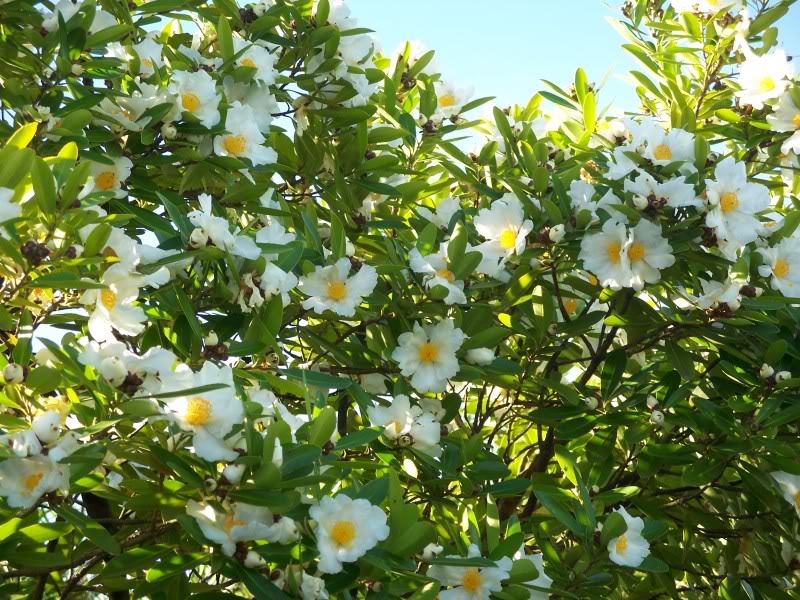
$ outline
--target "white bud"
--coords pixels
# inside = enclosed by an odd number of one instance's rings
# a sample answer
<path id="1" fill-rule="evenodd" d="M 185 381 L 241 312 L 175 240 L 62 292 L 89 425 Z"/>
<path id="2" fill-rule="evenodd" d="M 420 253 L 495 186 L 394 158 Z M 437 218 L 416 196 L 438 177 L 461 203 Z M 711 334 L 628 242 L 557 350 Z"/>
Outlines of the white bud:
<path id="1" fill-rule="evenodd" d="M 583 399 L 583 401 L 586 406 L 588 410 L 596 410 L 599 404 L 598 400 L 594 397 L 587 397 Z"/>
<path id="2" fill-rule="evenodd" d="M 647 398 L 647 407 L 651 409 L 655 408 L 659 404 L 658 401 L 655 396 L 651 395 L 650 394 Z"/>
<path id="3" fill-rule="evenodd" d="M 216 481 L 212 478 L 209 477 L 204 480 L 206 490 L 210 493 L 213 492 L 217 489 L 217 485 Z"/>
<path id="4" fill-rule="evenodd" d="M 218 337 L 215 332 L 211 331 L 204 338 L 204 345 L 209 346 L 214 346 L 218 345 L 219 341 Z"/>
<path id="5" fill-rule="evenodd" d="M 8 384 L 17 384 L 21 383 L 24 379 L 24 370 L 22 366 L 14 363 L 9 363 L 3 370 L 3 377 Z"/>
<path id="6" fill-rule="evenodd" d="M 651 413 L 650 422 L 658 426 L 662 425 L 664 422 L 664 415 L 661 411 L 655 410 Z"/>
<path id="7" fill-rule="evenodd" d="M 75 253 L 75 258 L 78 258 L 82 256 L 84 249 L 85 248 L 81 245 L 77 244 L 73 244 L 70 246 L 74 249 Z"/>
<path id="8" fill-rule="evenodd" d="M 192 232 L 190 236 L 189 245 L 193 248 L 200 248 L 206 246 L 208 240 L 208 236 L 204 229 L 200 228 L 195 228 Z"/>
<path id="9" fill-rule="evenodd" d="M 755 296 L 758 297 L 762 296 L 763 292 L 764 294 L 764 289 L 759 287 L 755 287 Z"/>
<path id="10" fill-rule="evenodd" d="M 787 371 L 781 371 L 775 374 L 775 381 L 779 383 L 791 378 L 791 372 Z"/>
<path id="11" fill-rule="evenodd" d="M 423 550 L 422 556 L 425 560 L 433 558 L 437 555 L 443 551 L 443 546 L 433 543 L 426 546 Z"/>
<path id="12" fill-rule="evenodd" d="M 600 492 L 600 487 L 597 485 L 593 485 L 591 489 L 592 489 L 592 492 L 596 494 Z"/>
<path id="13" fill-rule="evenodd" d="M 548 334 L 552 336 L 556 334 L 557 330 L 557 324 L 553 323 L 548 326 Z"/>
<path id="14" fill-rule="evenodd" d="M 533 269 L 539 269 L 541 266 L 541 262 L 539 259 L 535 258 L 531 258 L 529 263 L 532 270 Z"/>
<path id="15" fill-rule="evenodd" d="M 164 139 L 169 140 L 175 139 L 177 135 L 177 129 L 173 124 L 169 123 L 164 123 L 161 128 L 161 134 Z"/>
<path id="16" fill-rule="evenodd" d="M 82 75 L 84 71 L 84 69 L 82 65 L 76 63 L 71 66 L 71 71 L 74 76 L 78 77 Z"/>
<path id="17" fill-rule="evenodd" d="M 417 125 L 421 127 L 425 125 L 428 121 L 429 120 L 426 116 L 422 115 L 420 115 L 417 119 Z"/>
<path id="18" fill-rule="evenodd" d="M 266 6 L 262 3 L 258 2 L 260 3 L 256 3 L 253 7 L 253 10 L 256 15 L 256 16 L 260 17 L 264 15 L 266 11 Z"/>
<path id="19" fill-rule="evenodd" d="M 45 444 L 49 444 L 55 442 L 58 438 L 60 434 L 60 415 L 54 411 L 47 411 L 34 418 L 32 425 L 32 430 L 40 441 Z"/>
<path id="20" fill-rule="evenodd" d="M 643 196 L 639 195 L 635 195 L 633 198 L 633 203 L 635 207 L 639 210 L 645 210 L 649 206 L 649 202 L 647 198 Z"/>
<path id="21" fill-rule="evenodd" d="M 232 484 L 238 484 L 241 480 L 245 470 L 245 465 L 241 464 L 237 464 L 235 465 L 228 465 L 224 468 L 222 473 L 225 478 Z"/>
<path id="22" fill-rule="evenodd" d="M 731 311 L 736 311 L 741 306 L 741 302 L 738 298 L 732 300 L 726 303 Z"/>
<path id="23" fill-rule="evenodd" d="M 490 364 L 495 360 L 495 355 L 493 350 L 485 347 L 481 347 L 468 350 L 465 357 L 466 360 L 469 364 L 473 364 L 481 366 L 485 366 Z"/>
<path id="24" fill-rule="evenodd" d="M 549 229 L 549 238 L 552 242 L 557 243 L 561 241 L 564 237 L 566 232 L 564 224 L 559 224 Z"/>
<path id="25" fill-rule="evenodd" d="M 253 551 L 249 551 L 245 559 L 244 564 L 246 567 L 251 568 L 259 567 L 265 565 L 266 563 L 265 559 L 255 552 Z"/>
<path id="26" fill-rule="evenodd" d="M 128 374 L 127 370 L 122 361 L 116 357 L 108 357 L 103 360 L 98 367 L 98 371 L 105 380 L 111 385 L 116 387 L 122 384 L 125 380 Z"/>
<path id="27" fill-rule="evenodd" d="M 759 375 L 762 379 L 766 379 L 772 376 L 775 372 L 773 368 L 769 364 L 764 363 L 759 371 Z"/>

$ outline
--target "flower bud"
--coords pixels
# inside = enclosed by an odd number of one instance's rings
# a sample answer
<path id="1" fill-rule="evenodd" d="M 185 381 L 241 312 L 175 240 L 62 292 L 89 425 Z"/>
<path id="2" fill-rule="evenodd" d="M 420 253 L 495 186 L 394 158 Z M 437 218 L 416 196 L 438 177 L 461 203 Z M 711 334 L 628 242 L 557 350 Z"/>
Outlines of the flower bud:
<path id="1" fill-rule="evenodd" d="M 657 426 L 661 426 L 664 422 L 664 415 L 661 411 L 655 410 L 651 413 L 650 422 Z"/>
<path id="2" fill-rule="evenodd" d="M 128 374 L 127 369 L 119 358 L 115 357 L 108 357 L 103 360 L 98 367 L 98 371 L 103 378 L 111 385 L 116 387 L 122 384 L 125 380 Z"/>
<path id="3" fill-rule="evenodd" d="M 769 364 L 764 363 L 759 371 L 759 375 L 762 379 L 766 379 L 772 376 L 775 372 L 773 368 Z"/>
<path id="4" fill-rule="evenodd" d="M 209 477 L 204 480 L 206 491 L 210 493 L 214 492 L 217 488 L 217 483 L 214 479 Z"/>
<path id="5" fill-rule="evenodd" d="M 645 210 L 649 206 L 649 202 L 647 198 L 643 196 L 639 195 L 635 195 L 633 198 L 633 203 L 635 207 L 639 210 Z"/>
<path id="6" fill-rule="evenodd" d="M 193 248 L 200 248 L 205 246 L 208 242 L 208 236 L 204 229 L 200 228 L 195 228 L 192 232 L 190 236 L 189 245 Z"/>
<path id="7" fill-rule="evenodd" d="M 83 66 L 77 63 L 76 63 L 71 66 L 71 71 L 74 76 L 79 77 L 83 74 L 84 70 Z"/>
<path id="8" fill-rule="evenodd" d="M 791 378 L 791 372 L 787 371 L 781 371 L 775 374 L 775 379 L 776 383 L 779 383 Z"/>
<path id="9" fill-rule="evenodd" d="M 433 543 L 426 546 L 423 550 L 422 554 L 423 558 L 427 560 L 433 558 L 437 555 L 442 552 L 444 548 L 440 545 Z"/>
<path id="10" fill-rule="evenodd" d="M 535 258 L 531 258 L 529 263 L 532 270 L 533 269 L 539 269 L 541 266 L 541 262 L 539 259 Z"/>
<path id="11" fill-rule="evenodd" d="M 245 465 L 241 464 L 237 464 L 235 465 L 228 465 L 224 468 L 222 473 L 225 478 L 232 484 L 238 484 L 241 480 L 245 470 Z"/>
<path id="12" fill-rule="evenodd" d="M 37 416 L 32 423 L 32 429 L 36 436 L 42 443 L 47 444 L 55 442 L 58 438 L 60 434 L 60 415 L 54 411 L 48 411 Z"/>
<path id="13" fill-rule="evenodd" d="M 249 568 L 253 568 L 260 567 L 266 564 L 266 560 L 254 551 L 249 551 L 244 561 L 244 565 Z"/>
<path id="14" fill-rule="evenodd" d="M 557 324 L 553 323 L 548 326 L 548 334 L 552 336 L 556 334 L 557 330 Z"/>
<path id="15" fill-rule="evenodd" d="M 169 140 L 175 139 L 177 135 L 177 129 L 173 124 L 169 123 L 164 123 L 161 128 L 161 134 L 164 139 Z"/>
<path id="16" fill-rule="evenodd" d="M 594 397 L 587 397 L 583 399 L 583 401 L 586 406 L 588 410 L 596 410 L 599 404 L 598 400 Z"/>
<path id="17" fill-rule="evenodd" d="M 215 332 L 211 331 L 204 338 L 204 346 L 215 346 L 219 344 L 219 340 Z"/>
<path id="18" fill-rule="evenodd" d="M 651 409 L 654 409 L 659 404 L 657 399 L 653 395 L 649 395 L 647 398 L 647 407 Z"/>
<path id="19" fill-rule="evenodd" d="M 24 379 L 24 370 L 22 366 L 14 363 L 9 363 L 3 370 L 3 376 L 7 384 L 17 384 L 21 383 Z"/>
<path id="20" fill-rule="evenodd" d="M 550 228 L 549 233 L 549 238 L 553 243 L 557 243 L 561 241 L 564 237 L 566 232 L 564 224 L 559 224 Z"/>

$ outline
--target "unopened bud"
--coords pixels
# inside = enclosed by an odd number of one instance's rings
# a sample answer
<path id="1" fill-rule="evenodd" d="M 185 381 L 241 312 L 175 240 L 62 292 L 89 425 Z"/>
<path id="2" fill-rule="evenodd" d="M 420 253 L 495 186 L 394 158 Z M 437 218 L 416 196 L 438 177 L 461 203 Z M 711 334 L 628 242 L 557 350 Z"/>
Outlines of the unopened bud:
<path id="1" fill-rule="evenodd" d="M 657 426 L 661 426 L 664 422 L 664 415 L 661 411 L 655 410 L 651 413 L 650 422 Z"/>
<path id="2" fill-rule="evenodd" d="M 266 560 L 254 551 L 249 551 L 244 561 L 244 565 L 249 568 L 253 568 L 260 567 L 266 564 Z"/>
<path id="3" fill-rule="evenodd" d="M 190 235 L 189 244 L 192 248 L 200 248 L 205 246 L 208 242 L 208 236 L 204 229 L 200 228 L 195 228 Z"/>
<path id="4" fill-rule="evenodd" d="M 79 77 L 83 74 L 84 70 L 83 66 L 77 63 L 76 63 L 71 66 L 71 71 L 74 76 Z"/>
<path id="5" fill-rule="evenodd" d="M 204 338 L 204 346 L 214 346 L 218 345 L 219 341 L 218 337 L 215 332 L 211 331 Z"/>
<path id="6" fill-rule="evenodd" d="M 60 434 L 60 415 L 54 411 L 47 411 L 34 418 L 31 428 L 36 436 L 42 443 L 47 444 L 55 442 L 58 438 Z"/>
<path id="7" fill-rule="evenodd" d="M 778 383 L 785 381 L 791 378 L 791 373 L 788 371 L 781 371 L 775 374 L 775 381 Z"/>
<path id="8" fill-rule="evenodd" d="M 645 210 L 649 206 L 649 202 L 647 198 L 643 196 L 639 195 L 635 195 L 633 198 L 633 203 L 635 207 L 639 210 Z"/>
<path id="9" fill-rule="evenodd" d="M 759 371 L 759 375 L 762 379 L 766 379 L 772 376 L 775 372 L 773 368 L 769 364 L 764 363 Z"/>
<path id="10" fill-rule="evenodd" d="M 238 484 L 241 480 L 245 470 L 245 465 L 241 464 L 237 464 L 235 465 L 228 465 L 224 468 L 222 473 L 225 478 L 232 484 Z"/>
<path id="11" fill-rule="evenodd" d="M 561 241 L 564 237 L 566 232 L 564 224 L 559 224 L 550 228 L 549 233 L 549 238 L 551 242 L 557 243 Z"/>
<path id="12" fill-rule="evenodd" d="M 14 363 L 9 363 L 3 370 L 3 376 L 7 384 L 17 384 L 21 383 L 24 379 L 24 370 L 22 366 Z"/>
<path id="13" fill-rule="evenodd" d="M 127 369 L 119 358 L 115 357 L 108 357 L 103 360 L 98 367 L 98 371 L 103 378 L 110 384 L 115 387 L 121 385 L 125 380 L 128 374 Z"/>
<path id="14" fill-rule="evenodd" d="M 658 401 L 655 396 L 651 395 L 650 394 L 647 398 L 647 404 L 648 408 L 653 409 L 659 404 Z"/>
<path id="15" fill-rule="evenodd" d="M 205 487 L 208 492 L 213 492 L 216 490 L 217 486 L 217 482 L 212 478 L 206 478 L 204 482 L 205 483 Z"/>
<path id="16" fill-rule="evenodd" d="M 594 397 L 587 397 L 583 399 L 583 401 L 586 406 L 588 410 L 596 410 L 599 404 L 598 400 Z"/>
<path id="17" fill-rule="evenodd" d="M 177 129 L 173 124 L 169 123 L 164 123 L 161 128 L 161 134 L 164 139 L 169 140 L 175 139 L 177 135 Z"/>
<path id="18" fill-rule="evenodd" d="M 557 324 L 553 323 L 548 326 L 548 334 L 552 336 L 556 334 L 557 330 Z"/>

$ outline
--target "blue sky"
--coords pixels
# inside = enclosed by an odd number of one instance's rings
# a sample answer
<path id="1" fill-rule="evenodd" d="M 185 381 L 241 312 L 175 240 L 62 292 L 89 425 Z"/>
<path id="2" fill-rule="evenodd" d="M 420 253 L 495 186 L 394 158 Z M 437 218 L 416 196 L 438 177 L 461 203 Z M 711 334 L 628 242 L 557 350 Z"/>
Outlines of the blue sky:
<path id="1" fill-rule="evenodd" d="M 606 16 L 617 15 L 616 8 L 622 3 L 597 0 L 497 0 L 490 2 L 477 0 L 348 0 L 348 5 L 361 26 L 373 29 L 385 51 L 390 52 L 407 39 L 421 41 L 426 48 L 436 50 L 436 61 L 443 75 L 460 86 L 474 86 L 476 96 L 497 96 L 497 104 L 503 106 L 515 103 L 525 104 L 532 94 L 542 88 L 539 80 L 546 79 L 563 86 L 572 82 L 577 67 L 584 67 L 591 81 L 598 82 L 611 72 L 601 96 L 602 104 L 612 103 L 626 109 L 636 108 L 636 96 L 631 87 L 617 76 L 636 66 L 620 46 L 624 41 L 606 20 Z M 800 71 L 800 2 L 782 22 L 780 39 L 789 55 L 794 55 Z"/>

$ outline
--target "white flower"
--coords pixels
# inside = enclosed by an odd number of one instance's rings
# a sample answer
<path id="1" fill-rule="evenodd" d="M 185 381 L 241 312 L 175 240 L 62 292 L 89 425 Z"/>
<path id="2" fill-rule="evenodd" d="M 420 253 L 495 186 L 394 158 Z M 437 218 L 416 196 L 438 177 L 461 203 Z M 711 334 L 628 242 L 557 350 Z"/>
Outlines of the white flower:
<path id="1" fill-rule="evenodd" d="M 758 267 L 760 276 L 772 277 L 770 285 L 786 296 L 793 297 L 798 295 L 795 287 L 800 287 L 800 239 L 793 237 L 788 237 L 783 239 L 776 245 L 770 248 L 762 248 L 757 251 L 763 256 L 765 264 Z"/>
<path id="2" fill-rule="evenodd" d="M 340 493 L 335 497 L 324 496 L 318 506 L 310 507 L 309 516 L 317 522 L 314 532 L 317 538 L 317 547 L 320 554 L 319 570 L 324 573 L 337 573 L 342 571 L 343 563 L 354 562 L 379 543 L 388 538 L 390 532 L 386 515 L 380 508 L 363 499 L 354 500 Z"/>
<path id="3" fill-rule="evenodd" d="M 700 279 L 703 293 L 697 297 L 691 297 L 691 299 L 701 310 L 705 310 L 716 307 L 723 303 L 735 311 L 741 305 L 741 289 L 745 283 L 729 279 L 722 282 L 711 280 L 706 280 Z"/>
<path id="4" fill-rule="evenodd" d="M 435 81 L 434 86 L 437 98 L 437 103 L 436 116 L 438 120 L 446 119 L 458 115 L 471 96 L 472 94 L 472 89 L 461 89 L 456 87 L 452 82 L 446 81 Z"/>
<path id="5" fill-rule="evenodd" d="M 661 183 L 647 173 L 642 173 L 634 180 L 625 179 L 624 190 L 650 200 L 654 200 L 657 207 L 664 206 L 675 208 L 691 206 L 696 207 L 702 207 L 702 202 L 698 199 L 693 186 L 686 183 L 686 177 L 677 177 Z"/>
<path id="6" fill-rule="evenodd" d="M 357 24 L 357 20 L 351 17 L 351 12 L 345 1 L 346 0 L 331 0 L 329 3 L 330 8 L 329 10 L 328 23 L 337 27 L 341 30 L 347 30 L 355 28 Z M 316 11 L 317 0 L 314 11 Z"/>
<path id="7" fill-rule="evenodd" d="M 731 156 L 717 164 L 715 171 L 715 180 L 706 180 L 707 189 L 706 194 L 711 209 L 706 217 L 706 225 L 714 229 L 717 237 L 729 242 L 734 246 L 747 244 L 755 240 L 762 229 L 759 219 L 754 215 L 770 206 L 770 197 L 768 189 L 762 184 L 748 183 L 745 164 L 738 162 Z"/>
<path id="8" fill-rule="evenodd" d="M 98 7 L 95 12 L 94 18 L 89 29 L 89 35 L 93 34 L 118 24 L 116 17 L 110 13 Z"/>
<path id="9" fill-rule="evenodd" d="M 519 560 L 527 560 L 533 563 L 539 574 L 537 578 L 525 584 L 539 588 L 548 589 L 551 587 L 553 580 L 545 574 L 542 553 L 527 555 L 523 554 L 514 557 Z M 529 593 L 528 600 L 546 600 L 550 597 L 549 593 L 542 591 L 529 589 L 528 592 Z"/>
<path id="10" fill-rule="evenodd" d="M 176 95 L 178 109 L 191 114 L 198 119 L 204 127 L 211 128 L 220 122 L 220 114 L 218 108 L 221 97 L 217 94 L 215 80 L 203 69 L 194 72 L 184 71 L 174 71 L 171 76 L 171 82 L 169 86 L 169 92 Z"/>
<path id="11" fill-rule="evenodd" d="M 419 392 L 440 392 L 444 390 L 449 379 L 455 376 L 459 369 L 456 352 L 463 343 L 466 337 L 461 329 L 455 328 L 453 320 L 448 318 L 434 325 L 421 326 L 415 322 L 413 331 L 401 334 L 398 339 L 398 347 L 392 352 L 392 359 L 399 363 L 403 377 L 411 377 L 411 385 Z"/>
<path id="12" fill-rule="evenodd" d="M 616 220 L 620 222 L 627 223 L 627 216 L 611 206 L 615 204 L 624 204 L 624 202 L 620 199 L 609 189 L 603 197 L 597 201 L 592 200 L 596 192 L 594 186 L 579 179 L 573 181 L 570 186 L 569 193 L 571 201 L 571 205 L 576 216 L 583 210 L 587 210 L 592 216 L 592 222 L 599 220 L 597 209 L 602 209 Z"/>
<path id="13" fill-rule="evenodd" d="M 646 128 L 643 132 L 645 144 L 642 155 L 656 165 L 667 165 L 673 162 L 680 161 L 693 164 L 695 156 L 695 145 L 694 136 L 690 133 L 677 128 L 667 132 L 660 126 Z"/>
<path id="14" fill-rule="evenodd" d="M 8 447 L 18 457 L 36 456 L 42 453 L 42 443 L 31 428 L 11 434 L 6 434 L 0 435 L 0 446 Z"/>
<path id="15" fill-rule="evenodd" d="M 142 380 L 141 388 L 151 393 L 157 393 L 161 385 L 160 375 L 170 373 L 177 359 L 174 353 L 159 346 L 151 347 L 144 355 L 139 356 L 129 351 L 123 342 L 111 341 L 101 344 L 84 338 L 80 341 L 84 347 L 77 359 L 81 364 L 90 365 L 97 370 L 111 383 L 109 376 L 112 362 L 119 364 L 123 367 L 125 374 L 131 373 Z"/>
<path id="16" fill-rule="evenodd" d="M 452 588 L 439 592 L 439 600 L 489 600 L 491 594 L 502 590 L 502 581 L 508 578 L 511 567 L 511 560 L 506 557 L 497 562 L 495 567 L 458 567 L 434 565 L 428 569 L 427 576 L 439 581 L 442 585 Z M 480 556 L 480 550 L 474 544 L 469 547 L 468 556 L 472 558 Z M 446 558 L 461 558 L 457 556 L 449 556 Z"/>
<path id="17" fill-rule="evenodd" d="M 143 309 L 133 304 L 139 295 L 139 288 L 143 283 L 143 276 L 132 274 L 122 263 L 117 263 L 107 269 L 100 280 L 107 288 L 85 290 L 79 301 L 85 305 L 95 305 L 89 318 L 88 325 L 90 336 L 100 342 L 115 340 L 113 332 L 115 330 L 123 335 L 137 335 L 144 330 L 144 324 L 147 320 Z"/>
<path id="18" fill-rule="evenodd" d="M 282 224 L 273 219 L 257 232 L 255 240 L 257 244 L 270 244 L 278 246 L 283 246 L 295 240 L 295 235 L 286 231 Z M 271 253 L 265 253 L 266 258 L 272 261 L 279 255 L 273 252 Z"/>
<path id="19" fill-rule="evenodd" d="M 763 108 L 765 101 L 780 97 L 783 93 L 794 73 L 794 69 L 783 50 L 779 50 L 759 56 L 752 51 L 743 39 L 739 45 L 746 59 L 740 66 L 738 82 L 742 89 L 736 92 L 742 104 L 751 105 L 756 109 Z"/>
<path id="20" fill-rule="evenodd" d="M 350 259 L 340 258 L 334 265 L 323 267 L 318 267 L 312 272 L 305 276 L 300 278 L 299 285 L 300 291 L 311 297 L 301 303 L 305 309 L 313 309 L 316 314 L 320 314 L 329 309 L 341 316 L 354 316 L 356 307 L 362 303 L 363 297 L 369 295 L 376 286 L 378 278 L 376 270 L 371 265 L 363 264 L 361 268 L 355 275 L 348 277 L 351 267 Z"/>
<path id="21" fill-rule="evenodd" d="M 43 494 L 61 489 L 66 490 L 69 486 L 68 479 L 69 467 L 60 465 L 50 457 L 39 456 L 24 458 L 10 458 L 0 463 L 0 496 L 5 497 L 9 506 L 13 508 L 31 508 Z"/>
<path id="22" fill-rule="evenodd" d="M 199 372 L 195 373 L 187 367 L 180 368 L 165 378 L 162 393 L 177 392 L 214 384 L 222 384 L 226 386 L 219 389 L 165 399 L 165 414 L 179 425 L 182 429 L 193 433 L 193 445 L 198 456 L 209 461 L 224 460 L 230 462 L 235 461 L 239 454 L 226 446 L 223 440 L 235 426 L 243 422 L 243 403 L 237 398 L 230 366 L 217 366 L 210 362 L 205 362 Z"/>
<path id="23" fill-rule="evenodd" d="M 121 189 L 121 184 L 125 182 L 130 175 L 133 164 L 126 156 L 113 159 L 113 165 L 94 162 L 91 163 L 90 174 L 94 180 L 94 186 L 95 190 L 106 192 L 107 191 L 114 192 L 115 198 L 123 198 L 127 196 L 127 192 Z"/>
<path id="24" fill-rule="evenodd" d="M 616 180 L 621 179 L 638 168 L 637 163 L 633 161 L 630 157 L 626 155 L 626 152 L 634 152 L 636 148 L 630 145 L 616 147 L 612 153 L 613 161 L 608 164 L 608 171 L 606 174 L 607 179 Z"/>
<path id="25" fill-rule="evenodd" d="M 214 152 L 220 156 L 230 156 L 238 158 L 247 158 L 255 165 L 271 164 L 277 161 L 277 153 L 271 148 L 263 146 L 265 139 L 259 129 L 257 120 L 253 110 L 250 106 L 242 104 L 236 100 L 228 109 L 225 124 L 226 133 L 214 138 Z"/>
<path id="26" fill-rule="evenodd" d="M 491 365 L 495 358 L 495 354 L 492 349 L 484 347 L 480 347 L 467 350 L 465 358 L 468 363 L 483 366 Z"/>
<path id="27" fill-rule="evenodd" d="M 525 220 L 522 204 L 514 194 L 507 194 L 493 202 L 488 209 L 484 208 L 479 211 L 473 222 L 478 233 L 488 241 L 480 246 L 482 252 L 493 252 L 503 256 L 508 256 L 515 253 L 519 254 L 524 251 L 527 236 L 533 228 L 532 220 Z"/>
<path id="28" fill-rule="evenodd" d="M 70 0 L 60 0 L 54 7 L 52 12 L 44 16 L 42 26 L 46 31 L 51 32 L 57 30 L 59 26 L 59 14 L 66 24 L 78 11 L 81 7 L 81 3 Z"/>
<path id="29" fill-rule="evenodd" d="M 237 54 L 244 50 L 235 61 L 236 65 L 255 69 L 254 80 L 266 85 L 271 85 L 275 83 L 275 79 L 277 75 L 277 71 L 274 66 L 276 59 L 275 55 L 271 54 L 267 49 L 238 37 L 233 37 L 234 53 Z"/>
<path id="30" fill-rule="evenodd" d="M 321 578 L 315 577 L 303 572 L 300 589 L 300 594 L 304 600 L 328 600 L 329 595 L 326 589 L 324 580 Z"/>
<path id="31" fill-rule="evenodd" d="M 771 472 L 771 475 L 779 485 L 787 502 L 791 504 L 800 516 L 800 476 L 791 474 L 781 471 Z"/>
<path id="32" fill-rule="evenodd" d="M 449 292 L 443 301 L 447 304 L 463 304 L 467 302 L 464 292 L 464 281 L 456 280 L 454 275 L 449 269 L 447 258 L 447 243 L 441 243 L 439 253 L 428 255 L 423 257 L 417 249 L 413 248 L 410 253 L 410 266 L 413 271 L 424 275 L 424 283 L 428 290 L 440 285 Z"/>
<path id="33" fill-rule="evenodd" d="M 772 130 L 779 132 L 795 132 L 781 145 L 781 151 L 784 155 L 792 152 L 796 154 L 800 153 L 800 107 L 797 106 L 789 93 L 784 93 L 781 97 L 774 113 L 767 116 L 767 120 L 770 124 Z"/>
<path id="34" fill-rule="evenodd" d="M 11 201 L 14 195 L 14 190 L 0 187 L 0 224 L 7 222 L 20 216 L 21 212 L 21 206 L 18 204 Z M 7 237 L 7 235 L 0 227 L 0 237 Z"/>
<path id="35" fill-rule="evenodd" d="M 225 512 L 217 511 L 209 504 L 202 504 L 192 500 L 188 500 L 186 513 L 194 518 L 205 536 L 211 541 L 220 545 L 224 554 L 232 557 L 236 550 L 236 543 L 263 539 L 273 542 L 274 520 L 273 514 L 268 508 L 240 503 L 235 503 Z"/>
<path id="36" fill-rule="evenodd" d="M 260 277 L 259 286 L 264 292 L 264 297 L 265 301 L 276 295 L 281 295 L 283 306 L 287 306 L 290 300 L 288 292 L 293 289 L 298 285 L 298 279 L 294 273 L 284 271 L 279 267 L 268 261 Z"/>
<path id="37" fill-rule="evenodd" d="M 605 221 L 601 233 L 585 236 L 581 243 L 580 259 L 584 261 L 584 267 L 595 274 L 602 285 L 615 289 L 630 287 L 640 291 L 646 283 L 656 283 L 660 278 L 660 270 L 671 266 L 675 261 L 671 247 L 661 235 L 661 227 L 643 219 L 629 233 L 624 225 L 613 220 Z"/>
<path id="38" fill-rule="evenodd" d="M 377 426 L 384 427 L 384 436 L 388 439 L 404 446 L 409 446 L 421 452 L 437 457 L 441 455 L 442 450 L 439 445 L 441 433 L 441 426 L 430 413 L 426 413 L 418 406 L 411 406 L 408 396 L 402 395 L 396 395 L 388 408 L 380 405 L 368 407 L 368 416 L 371 423 Z"/>
<path id="39" fill-rule="evenodd" d="M 639 517 L 631 517 L 623 507 L 614 511 L 621 514 L 627 526 L 627 531 L 623 534 L 610 540 L 607 547 L 611 561 L 621 566 L 638 567 L 650 553 L 649 543 L 642 537 L 641 533 L 644 527 L 644 521 Z"/>
<path id="40" fill-rule="evenodd" d="M 364 391 L 369 394 L 378 395 L 385 394 L 387 391 L 386 381 L 387 381 L 386 377 L 380 373 L 368 373 L 359 376 L 359 382 Z"/>
<path id="41" fill-rule="evenodd" d="M 211 241 L 219 248 L 228 251 L 233 255 L 251 259 L 258 258 L 260 252 L 254 240 L 248 236 L 235 234 L 230 232 L 230 225 L 227 219 L 212 215 L 212 198 L 207 194 L 201 194 L 198 198 L 201 209 L 190 212 L 187 217 L 194 226 L 203 230 Z"/>
<path id="42" fill-rule="evenodd" d="M 438 204 L 433 213 L 428 207 L 417 207 L 418 214 L 438 227 L 443 229 L 447 229 L 453 216 L 460 208 L 460 204 L 457 198 L 451 197 L 447 197 Z"/>
<path id="43" fill-rule="evenodd" d="M 143 75 L 148 76 L 154 73 L 156 68 L 160 68 L 164 66 L 164 62 L 162 54 L 162 46 L 151 37 L 147 36 L 139 43 L 133 45 L 133 49 L 139 57 L 140 63 L 140 71 Z"/>

